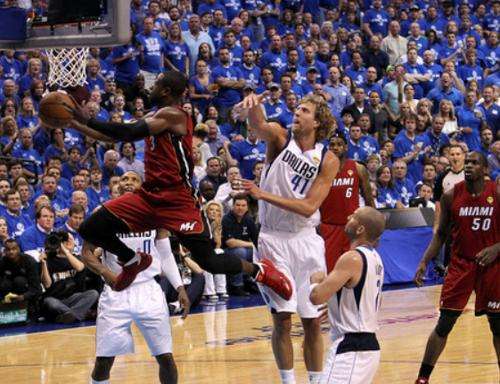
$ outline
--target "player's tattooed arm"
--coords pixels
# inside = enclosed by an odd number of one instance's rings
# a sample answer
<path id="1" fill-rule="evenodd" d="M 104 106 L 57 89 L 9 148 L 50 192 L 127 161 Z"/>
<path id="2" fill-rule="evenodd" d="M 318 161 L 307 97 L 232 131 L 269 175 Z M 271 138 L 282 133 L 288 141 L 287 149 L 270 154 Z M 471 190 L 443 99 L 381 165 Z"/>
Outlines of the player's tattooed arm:
<path id="1" fill-rule="evenodd" d="M 414 279 L 417 286 L 421 286 L 423 283 L 423 279 L 429 262 L 437 257 L 450 232 L 451 218 L 451 206 L 453 189 L 443 194 L 440 201 L 441 209 L 439 220 L 438 228 L 425 252 L 423 257 L 418 266 Z"/>

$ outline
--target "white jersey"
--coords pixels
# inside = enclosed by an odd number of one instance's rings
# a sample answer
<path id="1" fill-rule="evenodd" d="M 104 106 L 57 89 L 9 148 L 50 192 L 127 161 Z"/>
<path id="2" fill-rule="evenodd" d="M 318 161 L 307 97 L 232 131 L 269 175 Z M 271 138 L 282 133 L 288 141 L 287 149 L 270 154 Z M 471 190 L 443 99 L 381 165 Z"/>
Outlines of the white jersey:
<path id="1" fill-rule="evenodd" d="M 313 149 L 303 152 L 292 137 L 288 143 L 275 160 L 266 166 L 263 171 L 260 186 L 262 190 L 287 198 L 303 199 L 310 189 L 319 172 L 323 157 L 326 152 L 325 146 L 318 142 Z M 259 200 L 259 219 L 264 231 L 267 230 L 296 233 L 308 228 L 311 229 L 320 224 L 320 214 L 318 209 L 309 219 L 300 215 L 275 206 L 267 202 Z"/>
<path id="2" fill-rule="evenodd" d="M 145 282 L 153 279 L 155 275 L 160 275 L 162 271 L 163 260 L 167 255 L 160 255 L 155 245 L 156 235 L 156 230 L 137 233 L 132 232 L 127 234 L 116 234 L 126 246 L 135 251 L 141 251 L 150 254 L 153 260 L 151 266 L 138 274 L 132 285 Z M 114 273 L 118 274 L 122 271 L 122 267 L 118 262 L 117 256 L 105 250 L 103 260 L 103 264 L 107 266 Z"/>
<path id="3" fill-rule="evenodd" d="M 384 268 L 380 256 L 376 250 L 368 247 L 360 246 L 355 249 L 362 256 L 363 262 L 363 271 L 359 282 L 357 286 L 353 288 L 348 288 L 344 287 L 330 298 L 328 303 L 330 320 L 332 331 L 332 338 L 335 339 L 347 333 L 375 333 L 378 329 L 378 312 L 381 301 L 381 296 L 384 274 Z"/>

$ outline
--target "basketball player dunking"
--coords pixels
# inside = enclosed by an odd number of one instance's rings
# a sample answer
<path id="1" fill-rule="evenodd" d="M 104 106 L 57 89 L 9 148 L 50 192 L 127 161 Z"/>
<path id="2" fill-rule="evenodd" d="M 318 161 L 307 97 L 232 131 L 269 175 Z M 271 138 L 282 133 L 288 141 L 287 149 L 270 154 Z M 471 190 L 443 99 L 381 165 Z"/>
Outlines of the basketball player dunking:
<path id="1" fill-rule="evenodd" d="M 258 243 L 258 257 L 271 259 L 280 270 L 284 272 L 292 283 L 293 291 L 290 301 L 284 300 L 266 287 L 260 287 L 265 301 L 271 309 L 273 320 L 272 345 L 275 359 L 279 369 L 282 383 L 296 383 L 293 368 L 293 350 L 290 333 L 291 329 L 291 314 L 297 312 L 301 318 L 305 334 L 304 347 L 304 359 L 311 383 L 318 383 L 321 374 L 323 359 L 323 345 L 320 329 L 318 308 L 309 301 L 309 277 L 314 271 L 325 271 L 323 239 L 316 233 L 315 228 L 319 223 L 319 207 L 328 194 L 330 187 L 339 167 L 339 162 L 335 155 L 320 143 L 331 131 L 333 117 L 325 100 L 319 96 L 304 97 L 295 111 L 291 133 L 278 124 L 265 121 L 261 103 L 262 96 L 251 95 L 246 97 L 240 105 L 248 114 L 249 124 L 267 144 L 266 164 L 262 174 L 259 188 L 252 182 L 244 180 L 242 186 L 250 194 L 259 201 L 259 215 L 261 226 Z"/>
<path id="2" fill-rule="evenodd" d="M 152 230 L 141 233 L 134 233 L 119 235 L 123 242 L 132 249 L 139 249 L 152 255 L 153 261 L 150 268 L 140 273 L 131 285 L 122 292 L 113 291 L 109 285 L 105 286 L 99 301 L 96 329 L 96 359 L 91 379 L 93 384 L 108 384 L 111 370 L 116 356 L 134 352 L 134 343 L 131 330 L 132 322 L 136 323 L 147 343 L 152 354 L 159 364 L 159 383 L 177 384 L 177 371 L 172 352 L 172 339 L 169 318 L 169 313 L 165 295 L 156 279 L 159 274 L 165 275 L 174 288 L 178 290 L 180 301 L 184 309 L 183 317 L 187 316 L 190 304 L 170 246 L 167 230 Z M 95 253 L 84 255 L 90 269 L 103 276 L 108 280 L 119 274 L 122 268 L 119 264 L 116 255 L 101 251 L 101 261 L 97 249 Z M 134 192 L 141 187 L 141 179 L 137 173 L 130 171 L 122 175 L 119 184 L 121 194 Z"/>
<path id="3" fill-rule="evenodd" d="M 360 207 L 350 216 L 344 230 L 350 240 L 350 250 L 341 256 L 328 276 L 319 271 L 311 276 L 311 288 L 310 298 L 313 303 L 320 304 L 328 302 L 332 342 L 320 383 L 325 384 L 370 384 L 375 376 L 380 361 L 380 348 L 375 333 L 378 328 L 378 313 L 381 301 L 381 293 L 384 275 L 384 268 L 380 257 L 375 248 L 385 228 L 385 216 L 371 207 Z"/>
<path id="4" fill-rule="evenodd" d="M 145 181 L 141 189 L 131 194 L 127 194 L 106 203 L 80 226 L 80 233 L 84 241 L 83 248 L 89 247 L 91 253 L 97 246 L 116 255 L 123 266 L 122 271 L 112 284 L 115 291 L 123 290 L 132 283 L 136 275 L 151 264 L 151 256 L 141 251 L 136 252 L 125 245 L 116 235 L 132 232 L 142 232 L 158 228 L 166 229 L 175 234 L 183 245 L 189 249 L 194 260 L 205 270 L 214 274 L 234 274 L 244 272 L 254 277 L 257 281 L 270 287 L 282 298 L 289 299 L 291 295 L 291 286 L 285 275 L 277 270 L 269 260 L 262 260 L 258 265 L 227 255 L 216 255 L 207 222 L 202 211 L 199 198 L 191 183 L 193 173 L 192 144 L 193 125 L 192 120 L 179 106 L 187 89 L 187 79 L 183 74 L 175 71 L 168 71 L 159 76 L 151 95 L 152 103 L 160 108 L 135 123 L 128 124 L 103 122 L 90 118 L 86 109 L 78 105 L 73 109 L 69 108 L 74 115 L 73 125 L 83 133 L 99 140 L 110 141 L 134 141 L 145 139 Z"/>
<path id="5" fill-rule="evenodd" d="M 500 237 L 499 216 L 500 186 L 489 180 L 484 180 L 487 173 L 487 163 L 484 155 L 477 152 L 471 152 L 466 155 L 464 172 L 465 180 L 456 184 L 442 196 L 438 230 L 434 235 L 419 265 L 415 278 L 416 285 L 421 286 L 429 262 L 437 257 L 444 242 L 451 234 L 451 256 L 447 274 L 443 283 L 440 302 L 440 315 L 437 325 L 429 337 L 416 384 L 427 384 L 433 369 L 446 344 L 447 338 L 466 305 L 472 292 L 476 292 L 475 307 L 476 315 L 487 315 L 498 360 L 500 363 L 500 261 L 498 257 L 500 252 Z"/>
<path id="6" fill-rule="evenodd" d="M 320 208 L 321 218 L 320 233 L 325 242 L 326 254 L 325 252 L 327 272 L 332 270 L 336 262 L 342 254 L 350 249 L 350 240 L 345 233 L 344 229 L 349 217 L 360 205 L 361 198 L 363 198 L 365 205 L 374 207 L 374 203 L 369 182 L 369 177 L 366 168 L 362 165 L 353 160 L 346 158 L 348 148 L 347 139 L 341 133 L 337 133 L 330 138 L 329 149 L 340 159 L 340 169 L 330 188 L 330 192 Z"/>

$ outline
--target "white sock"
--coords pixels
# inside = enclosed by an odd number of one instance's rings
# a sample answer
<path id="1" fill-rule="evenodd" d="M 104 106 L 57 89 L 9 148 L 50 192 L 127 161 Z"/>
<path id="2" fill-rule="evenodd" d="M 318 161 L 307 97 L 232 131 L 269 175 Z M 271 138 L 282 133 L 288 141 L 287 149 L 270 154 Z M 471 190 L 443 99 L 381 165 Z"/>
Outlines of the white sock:
<path id="1" fill-rule="evenodd" d="M 281 381 L 282 384 L 295 384 L 295 377 L 294 370 L 293 368 L 289 370 L 279 370 Z"/>
<path id="2" fill-rule="evenodd" d="M 93 379 L 91 379 L 91 384 L 110 384 L 109 380 L 97 381 Z"/>
<path id="3" fill-rule="evenodd" d="M 319 384 L 321 379 L 322 373 L 321 371 L 317 372 L 313 371 L 308 371 L 308 375 L 309 381 L 310 384 Z"/>

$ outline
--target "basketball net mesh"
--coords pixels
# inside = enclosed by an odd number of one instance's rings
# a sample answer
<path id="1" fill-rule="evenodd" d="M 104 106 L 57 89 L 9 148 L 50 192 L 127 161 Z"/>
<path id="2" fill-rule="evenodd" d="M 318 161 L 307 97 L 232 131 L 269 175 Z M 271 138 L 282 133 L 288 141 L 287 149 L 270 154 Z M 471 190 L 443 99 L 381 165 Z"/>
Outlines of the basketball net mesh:
<path id="1" fill-rule="evenodd" d="M 48 84 L 51 86 L 56 85 L 62 88 L 81 86 L 85 85 L 87 76 L 86 71 L 86 67 L 89 48 L 85 47 L 86 48 L 75 48 L 47 49 L 46 52 L 49 63 L 49 69 Z"/>

